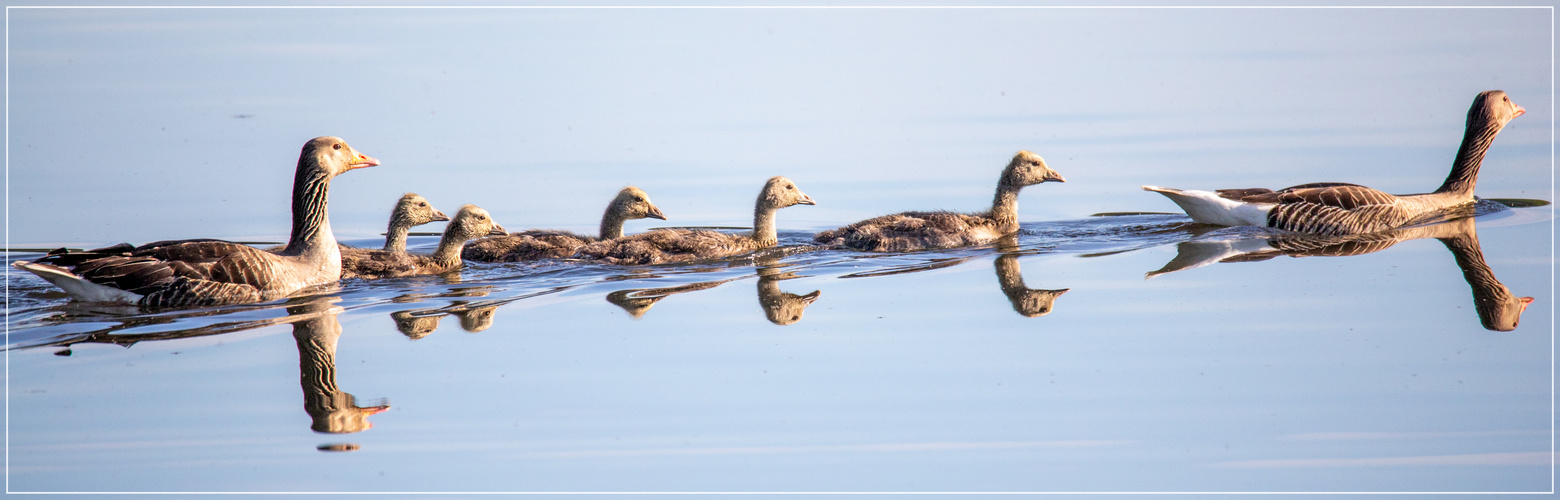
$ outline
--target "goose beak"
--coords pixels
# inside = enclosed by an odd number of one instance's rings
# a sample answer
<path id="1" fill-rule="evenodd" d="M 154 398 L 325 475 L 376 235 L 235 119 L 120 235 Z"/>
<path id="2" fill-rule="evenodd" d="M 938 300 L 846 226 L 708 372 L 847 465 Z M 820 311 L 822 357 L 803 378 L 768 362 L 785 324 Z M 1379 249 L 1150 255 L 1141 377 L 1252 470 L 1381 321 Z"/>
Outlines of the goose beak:
<path id="1" fill-rule="evenodd" d="M 798 192 L 800 196 L 800 200 L 797 201 L 797 204 L 806 205 L 816 205 L 816 202 L 811 198 L 807 194 Z"/>
<path id="2" fill-rule="evenodd" d="M 1066 182 L 1065 178 L 1058 173 L 1053 172 L 1048 174 L 1047 174 L 1043 180 L 1043 182 Z"/>
<path id="3" fill-rule="evenodd" d="M 651 205 L 648 213 L 645 217 L 662 220 L 667 220 L 667 219 L 661 210 L 653 205 Z"/>
<path id="4" fill-rule="evenodd" d="M 442 212 L 435 209 L 431 220 L 435 222 L 440 221 L 449 221 L 450 219 L 447 215 Z"/>
<path id="5" fill-rule="evenodd" d="M 488 236 L 507 236 L 508 234 L 506 230 L 499 225 L 495 223 L 490 231 L 489 230 Z"/>
<path id="6" fill-rule="evenodd" d="M 353 163 L 349 164 L 347 170 L 352 170 L 354 169 L 371 167 L 380 165 L 380 161 L 372 157 L 359 153 L 357 153 Z"/>
<path id="7" fill-rule="evenodd" d="M 1513 103 L 1514 111 L 1513 118 L 1518 117 L 1526 113 L 1525 108 L 1519 105 Z"/>

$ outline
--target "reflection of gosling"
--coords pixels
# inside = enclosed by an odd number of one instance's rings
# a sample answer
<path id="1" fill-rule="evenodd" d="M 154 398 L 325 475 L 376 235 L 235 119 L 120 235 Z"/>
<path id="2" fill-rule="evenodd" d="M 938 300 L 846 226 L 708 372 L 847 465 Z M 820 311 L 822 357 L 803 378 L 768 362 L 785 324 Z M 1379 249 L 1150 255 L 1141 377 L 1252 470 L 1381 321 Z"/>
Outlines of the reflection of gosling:
<path id="1" fill-rule="evenodd" d="M 798 295 L 782 291 L 778 285 L 779 281 L 798 277 L 794 273 L 780 272 L 778 268 L 761 267 L 758 272 L 759 278 L 757 286 L 759 304 L 764 310 L 766 317 L 771 323 L 782 326 L 792 324 L 801 320 L 805 309 L 821 296 L 821 291 L 816 290 L 804 295 Z"/>
<path id="2" fill-rule="evenodd" d="M 445 314 L 428 314 L 417 311 L 398 311 L 390 314 L 396 325 L 397 330 L 412 340 L 417 340 L 427 336 L 437 329 L 440 320 Z"/>
<path id="3" fill-rule="evenodd" d="M 779 209 L 796 205 L 816 205 L 814 201 L 798 189 L 794 182 L 784 177 L 776 176 L 768 181 L 756 200 L 753 233 L 746 235 L 733 235 L 715 231 L 671 229 L 646 232 L 606 241 L 595 242 L 580 248 L 575 257 L 596 260 L 612 264 L 631 265 L 655 264 L 717 258 L 741 254 L 778 245 L 778 236 L 775 224 L 775 214 Z"/>
<path id="4" fill-rule="evenodd" d="M 867 251 L 904 251 L 927 248 L 943 248 L 982 244 L 1019 231 L 1017 216 L 1017 200 L 1019 192 L 1023 187 L 1049 181 L 1065 182 L 1062 176 L 1048 167 L 1041 157 L 1027 151 L 1019 151 L 1001 173 L 992 208 L 989 212 L 969 214 L 942 211 L 924 212 L 906 212 L 869 219 L 847 226 L 819 233 L 814 237 L 817 244 L 840 245 Z"/>
<path id="5" fill-rule="evenodd" d="M 387 252 L 370 252 L 362 260 L 342 258 L 342 277 L 374 278 L 443 273 L 458 269 L 462 266 L 461 252 L 464 245 L 469 240 L 488 235 L 501 235 L 506 234 L 501 226 L 494 222 L 486 211 L 473 205 L 465 205 L 448 224 L 437 249 L 432 256 Z"/>
<path id="6" fill-rule="evenodd" d="M 1048 290 L 1027 288 L 1024 284 L 1017 255 L 1005 254 L 995 260 L 996 273 L 1003 293 L 1008 297 L 1014 310 L 1021 315 L 1031 318 L 1045 316 L 1053 311 L 1055 300 L 1071 289 L 1062 289 Z"/>
<path id="7" fill-rule="evenodd" d="M 483 331 L 489 328 L 493 325 L 497 306 L 489 306 L 458 310 L 452 312 L 460 321 L 460 325 L 462 329 L 468 332 L 475 333 Z"/>
<path id="8" fill-rule="evenodd" d="M 581 247 L 592 242 L 623 237 L 623 227 L 626 220 L 648 218 L 666 220 L 665 215 L 649 199 L 645 192 L 631 185 L 621 190 L 608 206 L 601 220 L 598 236 L 594 237 L 553 230 L 531 230 L 504 236 L 489 237 L 472 242 L 461 252 L 464 259 L 482 262 L 516 262 L 550 258 L 562 258 L 571 256 Z"/>
<path id="9" fill-rule="evenodd" d="M 604 298 L 609 302 L 623 309 L 630 314 L 633 319 L 641 319 L 655 303 L 671 295 L 713 288 L 733 280 L 731 279 L 694 283 L 680 286 L 645 289 L 630 289 L 611 292 Z"/>

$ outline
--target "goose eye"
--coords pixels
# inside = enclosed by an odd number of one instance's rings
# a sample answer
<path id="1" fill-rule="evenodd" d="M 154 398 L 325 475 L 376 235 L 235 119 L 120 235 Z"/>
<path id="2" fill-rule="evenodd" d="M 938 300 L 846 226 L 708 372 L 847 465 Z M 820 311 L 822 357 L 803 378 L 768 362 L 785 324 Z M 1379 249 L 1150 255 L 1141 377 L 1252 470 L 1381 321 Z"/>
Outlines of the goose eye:
<path id="1" fill-rule="evenodd" d="M 793 185 L 787 185 L 786 188 L 787 190 L 791 190 L 795 188 L 794 187 Z"/>
<path id="2" fill-rule="evenodd" d="M 342 146 L 341 144 L 337 143 L 335 144 L 333 144 L 333 149 L 336 150 L 340 150 Z"/>

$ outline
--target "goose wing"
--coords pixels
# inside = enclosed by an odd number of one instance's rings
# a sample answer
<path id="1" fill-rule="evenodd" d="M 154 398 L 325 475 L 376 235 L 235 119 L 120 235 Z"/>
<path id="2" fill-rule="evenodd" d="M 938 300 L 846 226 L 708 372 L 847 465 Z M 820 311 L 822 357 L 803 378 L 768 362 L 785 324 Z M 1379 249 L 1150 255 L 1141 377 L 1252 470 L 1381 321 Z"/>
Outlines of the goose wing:
<path id="1" fill-rule="evenodd" d="M 1218 190 L 1221 197 L 1248 203 L 1270 203 L 1274 205 L 1267 215 L 1269 227 L 1299 232 L 1328 235 L 1354 234 L 1379 231 L 1397 227 L 1407 221 L 1411 215 L 1401 208 L 1398 197 L 1369 187 L 1343 183 L 1311 183 L 1294 186 L 1277 191 L 1258 189 Z"/>

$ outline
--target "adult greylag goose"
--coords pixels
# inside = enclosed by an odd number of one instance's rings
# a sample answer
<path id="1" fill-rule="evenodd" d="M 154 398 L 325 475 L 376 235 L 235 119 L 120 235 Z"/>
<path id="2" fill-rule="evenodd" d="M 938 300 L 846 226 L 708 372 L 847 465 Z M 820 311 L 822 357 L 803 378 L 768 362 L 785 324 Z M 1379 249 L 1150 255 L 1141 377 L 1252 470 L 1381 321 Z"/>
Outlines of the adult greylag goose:
<path id="1" fill-rule="evenodd" d="M 506 234 L 503 228 L 493 221 L 487 211 L 469 204 L 462 207 L 453 219 L 448 223 L 437 248 L 431 256 L 397 252 L 376 252 L 368 254 L 365 259 L 354 261 L 342 267 L 342 278 L 379 278 L 443 273 L 458 269 L 462 266 L 461 251 L 466 242 L 484 236 Z"/>
<path id="2" fill-rule="evenodd" d="M 564 258 L 573 255 L 580 247 L 596 241 L 609 240 L 622 237 L 624 224 L 627 220 L 647 218 L 666 220 L 665 214 L 649 200 L 648 194 L 636 187 L 630 186 L 622 189 L 609 204 L 602 217 L 597 237 L 554 230 L 530 230 L 505 236 L 483 238 L 467 245 L 461 254 L 464 259 L 482 262 L 516 262 L 550 258 Z"/>
<path id="3" fill-rule="evenodd" d="M 632 265 L 655 264 L 717 258 L 741 254 L 778 245 L 778 237 L 774 217 L 779 209 L 795 205 L 815 205 L 815 201 L 799 190 L 793 181 L 777 175 L 767 181 L 755 204 L 753 231 L 749 234 L 734 235 L 708 230 L 669 229 L 652 231 L 588 244 L 580 248 L 574 256 L 613 264 Z"/>
<path id="4" fill-rule="evenodd" d="M 18 261 L 13 264 L 60 287 L 76 300 L 132 303 L 147 307 L 193 306 L 253 302 L 282 297 L 305 287 L 336 281 L 340 275 L 340 250 L 330 227 L 327 210 L 328 183 L 337 175 L 355 169 L 379 165 L 379 161 L 357 152 L 337 137 L 318 137 L 304 144 L 296 169 L 292 198 L 292 229 L 288 244 L 275 253 L 241 244 L 217 240 L 182 240 L 157 242 L 135 247 L 125 244 L 84 252 L 53 252 L 36 262 Z"/>
<path id="5" fill-rule="evenodd" d="M 1029 151 L 1019 151 L 1005 168 L 1000 176 L 991 211 L 969 214 L 944 211 L 914 211 L 876 217 L 843 227 L 818 233 L 814 242 L 827 245 L 842 246 L 869 251 L 892 252 L 931 248 L 943 248 L 982 244 L 992 241 L 1002 236 L 1018 232 L 1017 200 L 1020 190 L 1027 186 L 1049 181 L 1066 182 L 1062 176 L 1047 166 L 1041 157 Z"/>
<path id="6" fill-rule="evenodd" d="M 1473 193 L 1481 162 L 1497 134 L 1512 119 L 1525 113 L 1525 109 L 1513 103 L 1503 90 L 1481 92 L 1475 99 L 1467 116 L 1465 134 L 1450 173 L 1440 188 L 1430 193 L 1405 195 L 1393 195 L 1360 185 L 1328 182 L 1303 184 L 1276 191 L 1261 188 L 1206 191 L 1143 186 L 1144 190 L 1161 193 L 1177 204 L 1196 222 L 1228 226 L 1262 226 L 1298 232 L 1328 235 L 1355 234 L 1386 230 L 1416 223 L 1441 211 L 1473 202 Z"/>

